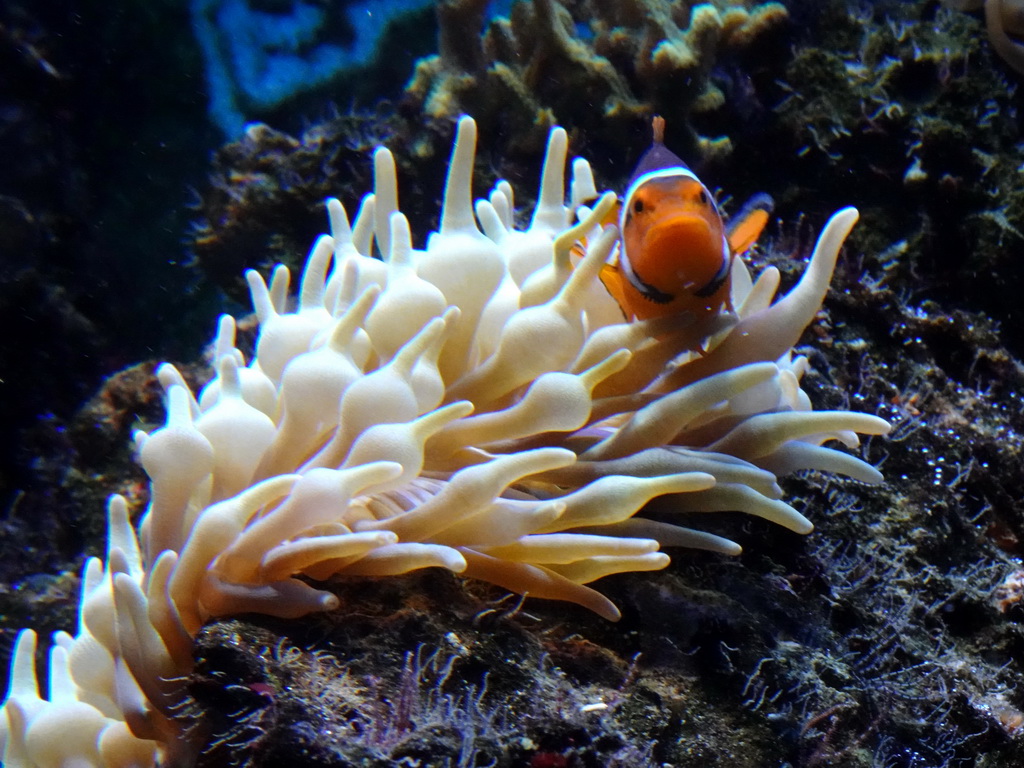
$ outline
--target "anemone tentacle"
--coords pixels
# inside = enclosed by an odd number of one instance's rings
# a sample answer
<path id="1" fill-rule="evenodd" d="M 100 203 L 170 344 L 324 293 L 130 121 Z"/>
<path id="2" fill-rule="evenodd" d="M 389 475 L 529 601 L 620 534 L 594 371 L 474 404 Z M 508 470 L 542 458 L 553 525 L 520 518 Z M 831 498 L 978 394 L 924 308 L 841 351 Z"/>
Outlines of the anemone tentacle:
<path id="1" fill-rule="evenodd" d="M 827 223 L 802 280 L 775 302 L 776 271 L 754 282 L 739 263 L 728 305 L 740 311 L 719 319 L 698 345 L 684 318 L 625 324 L 597 276 L 619 245 L 615 228 L 597 229 L 614 198 L 607 193 L 589 210 L 581 202 L 596 197 L 590 165 L 575 159 L 566 203 L 566 133 L 553 129 L 533 220 L 524 231 L 513 226 L 511 186 L 503 181 L 474 208 L 471 184 L 477 125 L 465 117 L 458 124 L 439 229 L 417 250 L 398 200 L 394 158 L 383 148 L 374 153 L 375 191 L 364 198 L 353 227 L 340 201 L 327 202 L 332 235 L 318 239 L 301 274 L 298 307 L 287 311 L 288 269 L 276 268 L 269 282 L 254 272 L 247 276 L 260 329 L 255 355 L 248 362 L 235 346 L 235 323 L 222 317 L 216 334 L 216 377 L 197 397 L 172 366 L 160 369 L 167 400 L 167 424 L 135 439 L 151 483 L 150 504 L 136 532 L 129 523 L 124 499 L 110 500 L 108 556 L 85 567 L 79 632 L 60 636 L 50 656 L 50 694 L 39 696 L 30 629 L 18 636 L 0 730 L 7 765 L 149 765 L 187 762 L 170 716 L 184 696 L 174 677 L 190 672 L 189 642 L 212 617 L 255 611 L 286 618 L 336 608 L 340 600 L 323 582 L 350 575 L 390 576 L 435 566 L 536 597 L 573 602 L 615 621 L 619 609 L 590 583 L 609 574 L 665 568 L 670 558 L 659 547 L 695 547 L 736 556 L 738 543 L 643 515 L 646 505 L 661 498 L 681 512 L 741 511 L 807 534 L 813 524 L 783 500 L 776 475 L 811 468 L 878 482 L 878 471 L 851 454 L 822 445 L 832 439 L 855 447 L 858 434 L 886 434 L 889 425 L 872 415 L 813 410 L 798 381 L 808 364 L 791 349 L 822 303 L 842 243 L 858 217 L 854 208 L 841 210 Z M 55 722 L 62 722 L 68 736 L 55 748 L 52 737 Z M 585 242 L 582 261 L 569 256 L 575 242 Z"/>

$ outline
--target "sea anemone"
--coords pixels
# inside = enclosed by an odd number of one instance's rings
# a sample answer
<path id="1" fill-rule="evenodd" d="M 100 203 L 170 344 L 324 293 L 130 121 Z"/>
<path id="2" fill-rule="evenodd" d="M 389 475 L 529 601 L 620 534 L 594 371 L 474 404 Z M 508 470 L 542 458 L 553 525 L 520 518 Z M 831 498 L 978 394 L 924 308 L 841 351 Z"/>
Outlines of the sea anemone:
<path id="1" fill-rule="evenodd" d="M 83 766 L 173 762 L 183 747 L 172 715 L 183 697 L 179 676 L 191 670 L 191 640 L 209 618 L 252 611 L 288 618 L 337 607 L 339 598 L 322 584 L 342 575 L 387 576 L 438 566 L 527 595 L 574 602 L 614 621 L 620 614 L 614 604 L 587 584 L 615 572 L 662 569 L 669 561 L 660 546 L 696 547 L 734 555 L 741 547 L 725 538 L 637 515 L 656 496 L 672 512 L 743 511 L 806 534 L 812 523 L 782 500 L 776 476 L 807 468 L 839 473 L 867 482 L 879 482 L 879 471 L 854 456 L 821 445 L 832 438 L 855 448 L 858 434 L 885 434 L 889 424 L 875 416 L 841 411 L 814 412 L 799 383 L 808 363 L 791 349 L 822 303 L 842 242 L 857 218 L 855 209 L 843 209 L 827 223 L 803 276 L 792 290 L 773 304 L 780 274 L 769 268 L 753 283 L 740 259 L 735 260 L 730 311 L 706 326 L 682 317 L 627 324 L 597 277 L 617 247 L 618 232 L 598 226 L 614 202 L 614 194 L 597 195 L 588 163 L 576 159 L 565 201 L 566 132 L 556 127 L 550 136 L 537 205 L 527 229 L 516 228 L 512 188 L 503 181 L 473 208 L 471 185 L 476 137 L 474 120 L 463 118 L 458 125 L 439 228 L 418 251 L 398 206 L 394 159 L 383 147 L 374 154 L 375 184 L 351 226 L 341 202 L 328 201 L 331 234 L 316 241 L 304 269 L 296 306 L 289 311 L 289 271 L 278 266 L 269 283 L 252 271 L 247 276 L 261 330 L 251 361 L 235 346 L 235 320 L 222 316 L 214 345 L 216 376 L 196 397 L 169 364 L 157 372 L 168 396 L 165 426 L 135 438 L 141 461 L 151 480 L 150 504 L 135 533 L 121 497 L 110 500 L 108 557 L 86 565 L 78 635 L 59 634 L 51 652 L 50 695 L 39 698 L 33 662 L 35 633 L 19 636 L 5 709 L 5 765 L 49 766 L 80 752 Z M 76 738 L 56 739 L 52 729 L 60 724 Z"/>

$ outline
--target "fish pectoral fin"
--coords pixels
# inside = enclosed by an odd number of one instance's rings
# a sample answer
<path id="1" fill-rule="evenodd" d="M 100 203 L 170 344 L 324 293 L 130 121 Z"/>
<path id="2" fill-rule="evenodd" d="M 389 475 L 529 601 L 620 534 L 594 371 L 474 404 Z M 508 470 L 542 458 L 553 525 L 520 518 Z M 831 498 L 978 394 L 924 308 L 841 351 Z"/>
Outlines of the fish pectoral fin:
<path id="1" fill-rule="evenodd" d="M 624 278 L 622 272 L 616 263 L 606 263 L 602 268 L 599 274 L 601 281 L 607 285 L 608 282 L 612 282 L 619 286 Z"/>
<path id="2" fill-rule="evenodd" d="M 727 240 L 734 254 L 743 254 L 754 245 L 767 223 L 774 206 L 774 202 L 768 194 L 758 194 L 751 198 L 736 215 L 730 221 L 727 228 Z"/>
<path id="3" fill-rule="evenodd" d="M 666 304 L 672 301 L 675 297 L 670 294 L 664 293 L 640 280 L 632 281 L 624 270 L 614 264 L 606 264 L 599 274 L 599 278 L 607 291 L 618 304 L 627 320 L 632 321 L 636 316 L 638 298 L 647 301 L 657 304 Z M 630 293 L 627 289 L 627 285 L 636 293 Z"/>
<path id="4" fill-rule="evenodd" d="M 599 278 L 606 289 L 619 306 L 627 320 L 632 320 L 632 312 L 628 309 L 629 305 L 623 289 L 623 285 L 625 278 L 622 272 L 617 265 L 611 264 L 606 264 L 599 274 Z"/>

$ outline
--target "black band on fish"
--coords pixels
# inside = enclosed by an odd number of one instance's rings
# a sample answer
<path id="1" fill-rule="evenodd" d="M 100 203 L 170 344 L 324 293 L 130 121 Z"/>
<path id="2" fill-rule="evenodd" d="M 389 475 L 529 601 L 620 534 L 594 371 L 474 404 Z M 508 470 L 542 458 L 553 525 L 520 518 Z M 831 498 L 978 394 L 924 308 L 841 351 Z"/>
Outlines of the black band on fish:
<path id="1" fill-rule="evenodd" d="M 728 276 L 731 265 L 727 262 L 708 284 L 694 292 L 694 295 L 703 298 L 709 297 L 716 293 L 722 286 L 725 282 Z"/>
<path id="2" fill-rule="evenodd" d="M 718 291 L 728 278 L 732 265 L 732 253 L 727 239 L 723 238 L 722 251 L 722 265 L 718 271 L 713 277 L 709 283 L 694 292 L 694 295 L 704 299 L 711 296 Z"/>
<path id="3" fill-rule="evenodd" d="M 662 292 L 653 286 L 643 281 L 634 273 L 630 276 L 635 278 L 635 282 L 631 281 L 644 298 L 658 304 L 666 304 L 672 301 L 675 297 L 670 294 Z"/>

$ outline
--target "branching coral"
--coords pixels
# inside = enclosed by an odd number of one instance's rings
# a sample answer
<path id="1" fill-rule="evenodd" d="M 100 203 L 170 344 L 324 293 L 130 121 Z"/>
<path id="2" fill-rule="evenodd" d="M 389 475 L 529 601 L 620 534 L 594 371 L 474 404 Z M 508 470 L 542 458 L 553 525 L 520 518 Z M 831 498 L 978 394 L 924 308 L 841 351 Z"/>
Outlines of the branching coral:
<path id="1" fill-rule="evenodd" d="M 295 309 L 288 311 L 290 274 L 279 266 L 268 283 L 254 271 L 247 276 L 261 332 L 249 364 L 236 347 L 234 319 L 222 317 L 214 345 L 217 375 L 196 398 L 169 364 L 158 372 L 167 393 L 167 424 L 135 441 L 151 481 L 150 504 L 135 534 L 120 496 L 109 504 L 109 544 L 105 564 L 94 558 L 86 567 L 78 635 L 59 635 L 51 652 L 51 694 L 39 698 L 32 661 L 36 635 L 26 630 L 19 639 L 5 711 L 5 766 L 58 766 L 74 752 L 84 765 L 149 765 L 159 751 L 170 764 L 188 755 L 172 718 L 182 699 L 179 676 L 191 668 L 191 640 L 209 618 L 252 611 L 287 618 L 338 607 L 335 593 L 310 584 L 348 575 L 390 576 L 438 566 L 532 596 L 575 602 L 613 621 L 619 609 L 588 583 L 612 573 L 663 568 L 669 561 L 659 546 L 688 546 L 737 555 L 735 542 L 668 522 L 634 516 L 654 497 L 667 497 L 677 512 L 743 511 L 807 534 L 811 522 L 782 500 L 776 476 L 808 468 L 840 473 L 871 483 L 881 479 L 877 469 L 847 453 L 822 446 L 831 439 L 856 447 L 858 434 L 885 434 L 889 424 L 875 416 L 837 411 L 813 412 L 799 381 L 808 364 L 791 349 L 822 303 L 842 243 L 858 215 L 842 209 L 827 223 L 801 281 L 777 302 L 778 271 L 767 269 L 754 283 L 740 260 L 735 261 L 731 307 L 709 334 L 682 318 L 627 324 L 596 276 L 617 246 L 617 231 L 597 226 L 615 201 L 610 192 L 598 198 L 588 163 L 576 159 L 566 202 L 567 134 L 556 127 L 550 136 L 537 206 L 528 229 L 515 227 L 512 187 L 504 181 L 474 207 L 471 186 L 477 125 L 467 117 L 459 121 L 439 228 L 418 251 L 398 205 L 394 158 L 383 147 L 374 154 L 375 190 L 364 198 L 353 226 L 337 199 L 328 202 L 332 235 L 318 239 L 304 268 Z M 574 264 L 573 245 L 588 242 L 584 258 Z M 54 739 L 58 722 L 76 738 Z"/>
<path id="2" fill-rule="evenodd" d="M 786 8 L 778 2 L 755 4 L 737 1 L 665 3 L 655 0 L 561 2 L 546 0 L 515 4 L 508 19 L 494 19 L 483 38 L 479 34 L 487 4 L 478 0 L 449 0 L 439 5 L 440 54 L 420 61 L 407 90 L 407 98 L 416 105 L 416 112 L 447 119 L 466 111 L 476 114 L 486 124 L 512 125 L 520 146 L 543 141 L 543 132 L 555 121 L 567 122 L 581 115 L 588 133 L 613 135 L 655 113 L 664 114 L 673 125 L 686 125 L 689 113 L 712 110 L 724 103 L 725 95 L 711 80 L 711 69 L 726 56 L 747 50 L 756 39 L 788 20 Z M 706 154 L 729 152 L 728 138 L 702 139 L 698 149 Z"/>

